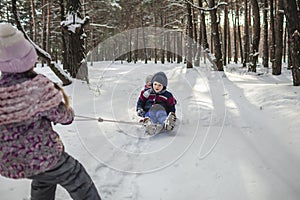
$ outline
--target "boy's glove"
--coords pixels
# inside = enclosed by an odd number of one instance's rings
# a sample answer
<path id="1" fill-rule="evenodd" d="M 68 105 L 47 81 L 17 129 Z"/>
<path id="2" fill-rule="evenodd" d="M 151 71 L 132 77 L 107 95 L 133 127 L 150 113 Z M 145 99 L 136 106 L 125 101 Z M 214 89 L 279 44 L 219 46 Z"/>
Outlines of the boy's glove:
<path id="1" fill-rule="evenodd" d="M 145 113 L 145 112 L 142 108 L 138 108 L 137 113 L 138 116 L 143 117 L 144 117 Z"/>

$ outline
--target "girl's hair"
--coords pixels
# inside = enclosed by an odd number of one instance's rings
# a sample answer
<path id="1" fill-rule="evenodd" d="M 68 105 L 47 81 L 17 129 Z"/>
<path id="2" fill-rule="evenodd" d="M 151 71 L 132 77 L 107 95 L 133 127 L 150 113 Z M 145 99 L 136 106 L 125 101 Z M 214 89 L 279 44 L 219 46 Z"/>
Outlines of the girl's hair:
<path id="1" fill-rule="evenodd" d="M 36 75 L 37 77 L 37 73 L 33 70 L 33 68 L 23 73 L 25 77 L 33 79 Z"/>
<path id="2" fill-rule="evenodd" d="M 62 92 L 64 100 L 64 102 L 67 108 L 71 107 L 70 106 L 70 99 L 69 98 L 61 86 L 56 83 L 54 83 L 55 87 L 56 88 Z"/>

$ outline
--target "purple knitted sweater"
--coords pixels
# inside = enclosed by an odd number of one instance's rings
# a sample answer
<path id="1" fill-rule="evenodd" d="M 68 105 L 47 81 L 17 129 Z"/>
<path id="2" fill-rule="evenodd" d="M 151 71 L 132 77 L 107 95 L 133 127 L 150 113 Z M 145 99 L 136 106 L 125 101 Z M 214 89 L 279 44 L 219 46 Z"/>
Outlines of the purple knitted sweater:
<path id="1" fill-rule="evenodd" d="M 62 95 L 60 91 L 56 89 L 53 82 L 46 77 L 39 74 L 33 77 L 26 77 L 23 73 L 15 74 L 3 73 L 0 80 L 0 174 L 3 176 L 16 179 L 29 177 L 38 174 L 47 170 L 54 166 L 57 162 L 64 148 L 58 134 L 53 130 L 51 122 L 57 123 L 68 124 L 72 122 L 74 117 L 74 113 L 72 109 L 66 107 L 62 100 Z"/>

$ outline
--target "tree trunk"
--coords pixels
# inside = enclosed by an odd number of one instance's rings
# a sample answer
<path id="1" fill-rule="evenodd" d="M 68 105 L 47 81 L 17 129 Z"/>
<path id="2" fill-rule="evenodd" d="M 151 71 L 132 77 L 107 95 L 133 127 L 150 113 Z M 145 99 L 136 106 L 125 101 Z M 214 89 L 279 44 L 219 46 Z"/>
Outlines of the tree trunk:
<path id="1" fill-rule="evenodd" d="M 213 8 L 216 6 L 214 0 L 209 0 L 209 8 L 212 9 L 210 13 L 211 15 L 212 31 L 214 47 L 215 61 L 216 66 L 218 71 L 223 71 L 224 69 L 223 70 L 222 54 L 221 45 L 219 33 L 219 29 L 218 25 L 219 25 L 217 17 L 217 8 Z"/>
<path id="2" fill-rule="evenodd" d="M 294 86 L 300 86 L 300 36 L 298 31 L 295 31 L 292 37 L 292 45 L 293 43 L 292 52 L 292 57 L 293 65 L 292 69 L 293 83 Z"/>
<path id="3" fill-rule="evenodd" d="M 143 45 L 144 56 L 145 64 L 149 63 L 148 62 L 148 54 L 146 46 L 147 46 L 147 42 L 146 40 L 144 27 L 145 25 L 144 26 L 144 21 L 143 17 L 144 17 L 143 11 L 144 13 L 143 8 L 143 2 L 144 1 L 140 0 L 140 5 L 139 3 L 140 9 L 140 17 L 142 29 L 142 33 Z"/>
<path id="4" fill-rule="evenodd" d="M 50 41 L 51 33 L 50 29 L 52 28 L 50 28 L 51 22 L 50 24 L 51 20 L 51 11 L 50 0 L 48 0 L 47 9 L 47 20 L 46 35 L 46 50 L 47 52 L 51 52 L 50 45 Z"/>
<path id="5" fill-rule="evenodd" d="M 195 60 L 194 65 L 196 66 L 200 66 L 200 62 L 201 50 L 202 52 L 201 45 L 204 50 L 208 51 L 209 46 L 208 44 L 207 37 L 206 24 L 205 19 L 205 15 L 203 11 L 199 9 L 200 15 L 200 24 L 198 37 L 197 42 L 197 51 Z M 198 6 L 200 7 L 204 6 L 202 4 L 202 0 L 198 0 Z"/>
<path id="6" fill-rule="evenodd" d="M 276 22 L 276 28 L 275 35 L 276 33 L 275 39 L 276 37 L 275 48 L 275 58 L 274 65 L 272 65 L 272 74 L 275 75 L 280 75 L 281 73 L 282 64 L 283 38 L 283 21 L 284 13 L 282 12 L 283 8 L 283 0 L 278 0 L 277 3 Z"/>
<path id="7" fill-rule="evenodd" d="M 47 51 L 46 46 L 46 41 L 47 29 L 46 31 L 47 27 L 47 10 L 45 6 L 43 6 L 42 9 L 42 35 L 41 44 L 42 50 L 43 48 L 46 52 Z M 47 0 L 42 0 L 42 5 L 47 5 Z M 42 61 L 42 66 L 44 66 L 44 61 Z"/>
<path id="8" fill-rule="evenodd" d="M 69 72 L 73 78 L 84 80 L 88 82 L 88 75 L 87 64 L 85 60 L 84 38 L 82 37 L 84 32 L 84 26 L 88 24 L 89 22 L 89 18 L 85 18 L 85 21 L 78 23 L 77 23 L 76 19 L 83 19 L 81 13 L 82 8 L 81 5 L 80 0 L 69 0 L 67 6 L 68 13 L 69 17 L 72 17 L 72 21 L 71 24 L 64 24 L 62 28 L 63 28 L 67 46 L 66 56 L 67 60 L 66 64 L 69 66 Z M 70 30 L 68 27 L 72 25 L 76 26 L 75 30 Z"/>
<path id="9" fill-rule="evenodd" d="M 234 42 L 233 40 L 234 47 L 233 45 L 234 49 L 234 62 L 237 63 L 238 61 L 238 50 L 237 43 L 238 45 L 237 36 L 237 12 L 234 17 L 232 12 L 233 28 L 233 38 Z"/>
<path id="10" fill-rule="evenodd" d="M 61 49 L 62 47 L 62 59 L 63 69 L 68 70 L 69 68 L 69 66 L 67 64 L 67 53 L 66 55 L 67 49 L 65 37 L 66 39 L 67 35 L 65 35 L 65 33 L 63 29 L 61 29 L 61 34 L 62 44 Z M 60 4 L 59 2 L 60 8 L 60 20 L 63 21 L 65 20 L 65 11 L 64 0 L 60 0 Z"/>
<path id="11" fill-rule="evenodd" d="M 248 12 L 248 0 L 246 0 L 244 1 L 245 5 L 244 3 L 245 10 L 245 14 L 244 19 L 245 17 L 244 24 L 244 54 L 243 67 L 247 67 L 247 65 L 249 62 L 249 53 L 250 49 L 249 40 L 249 29 Z"/>
<path id="12" fill-rule="evenodd" d="M 182 59 L 183 54 L 182 43 L 182 33 L 180 30 L 177 34 L 177 62 L 178 64 L 182 62 L 183 58 Z"/>
<path id="13" fill-rule="evenodd" d="M 288 31 L 291 35 L 292 33 L 291 42 L 291 46 L 292 56 L 291 54 L 292 60 L 292 69 L 293 85 L 296 86 L 300 86 L 300 38 L 299 34 L 300 26 L 300 17 L 297 5 L 297 1 L 295 0 L 284 0 L 283 2 L 285 13 L 286 18 L 288 23 Z"/>
<path id="14" fill-rule="evenodd" d="M 138 37 L 139 39 L 139 29 L 136 29 L 136 34 L 135 41 L 134 45 L 135 43 L 134 52 L 134 63 L 137 63 L 138 59 L 138 51 L 139 45 L 138 41 L 139 43 Z"/>
<path id="15" fill-rule="evenodd" d="M 263 64 L 264 68 L 268 68 L 269 66 L 269 52 L 268 35 L 268 0 L 264 0 L 263 18 Z"/>
<path id="16" fill-rule="evenodd" d="M 293 65 L 292 62 L 292 51 L 291 46 L 292 46 L 291 42 L 292 42 L 291 40 L 292 36 L 290 35 L 293 35 L 289 32 L 288 23 L 287 24 L 287 35 L 288 39 L 287 40 L 288 48 L 287 52 L 288 50 L 288 64 L 287 69 L 291 70 Z"/>
<path id="17" fill-rule="evenodd" d="M 192 14 L 193 30 L 193 39 L 192 43 L 193 47 L 192 50 L 193 48 L 192 56 L 193 54 L 194 66 L 195 64 L 195 60 L 197 55 L 198 45 L 198 41 L 197 43 L 198 39 L 198 16 L 195 12 L 195 8 L 193 6 L 192 8 Z M 199 64 L 198 65 L 199 67 Z"/>
<path id="18" fill-rule="evenodd" d="M 187 8 L 187 26 L 188 34 L 186 47 L 187 49 L 186 62 L 187 60 L 187 68 L 193 68 L 193 63 L 192 65 L 193 59 L 193 54 L 192 56 L 193 50 L 193 29 L 192 14 L 192 10 L 191 5 L 188 1 L 186 4 Z"/>
<path id="19" fill-rule="evenodd" d="M 283 62 L 286 63 L 286 59 L 287 47 L 287 29 L 285 26 L 284 30 L 283 43 Z"/>
<path id="20" fill-rule="evenodd" d="M 273 0 L 270 0 L 270 29 L 271 33 L 270 50 L 270 60 L 272 64 L 272 68 L 274 66 L 275 54 L 275 43 L 276 39 L 275 32 L 274 13 L 274 4 Z"/>
<path id="21" fill-rule="evenodd" d="M 161 42 L 160 40 L 161 46 L 161 63 L 164 64 L 165 62 L 165 49 L 164 51 L 165 47 L 165 32 L 160 33 L 162 34 L 160 38 Z M 161 23 L 161 27 L 164 27 L 164 23 L 163 14 L 160 15 Z"/>
<path id="22" fill-rule="evenodd" d="M 227 48 L 228 56 L 228 62 L 226 63 L 230 63 L 232 58 L 232 44 L 231 46 L 232 42 L 231 44 L 232 36 L 232 31 L 229 23 L 229 19 L 227 20 L 228 26 L 227 24 L 228 28 L 228 36 L 227 34 L 228 40 L 227 38 L 228 42 Z"/>
<path id="23" fill-rule="evenodd" d="M 144 26 L 142 26 L 143 41 L 143 46 L 144 44 L 143 48 L 144 46 L 143 51 L 144 49 L 144 54 L 145 64 L 149 63 L 148 62 L 148 52 L 146 47 L 147 45 L 147 41 L 146 40 Z"/>
<path id="24" fill-rule="evenodd" d="M 32 39 L 34 43 L 36 43 L 37 37 L 37 29 L 36 24 L 37 26 L 36 21 L 36 14 L 35 1 L 33 0 L 31 0 L 31 5 L 32 17 L 33 33 L 33 37 Z"/>
<path id="25" fill-rule="evenodd" d="M 206 24 L 205 19 L 206 21 L 204 12 L 201 12 L 201 24 L 202 40 L 202 45 L 204 50 L 209 49 L 209 46 L 207 36 Z M 202 7 L 202 0 L 199 0 L 199 6 Z"/>
<path id="26" fill-rule="evenodd" d="M 229 34 L 228 29 L 229 29 L 228 26 L 228 7 L 226 4 L 224 11 L 224 29 L 223 34 L 224 32 L 223 41 L 223 65 L 227 65 L 227 39 Z M 229 2 L 227 1 L 229 0 L 224 0 L 225 3 Z"/>
<path id="27" fill-rule="evenodd" d="M 240 53 L 241 61 L 243 64 L 244 60 L 243 46 L 242 43 L 243 45 L 242 41 L 242 37 L 240 25 L 239 18 L 239 2 L 237 2 L 236 5 L 236 11 L 237 25 L 238 37 L 239 45 Z"/>
<path id="28" fill-rule="evenodd" d="M 167 34 L 166 46 L 167 52 L 167 62 L 170 63 L 172 62 L 171 46 L 171 38 L 170 40 L 171 35 L 170 37 L 171 32 L 169 31 L 165 34 Z"/>
<path id="29" fill-rule="evenodd" d="M 253 36 L 252 53 L 252 57 L 251 64 L 248 70 L 252 72 L 256 72 L 256 67 L 258 59 L 259 51 L 260 32 L 260 23 L 259 8 L 257 0 L 251 0 L 253 12 Z"/>
<path id="30" fill-rule="evenodd" d="M 129 36 L 127 44 L 129 47 L 128 48 L 127 57 L 127 61 L 128 63 L 132 62 L 132 31 L 129 31 Z"/>

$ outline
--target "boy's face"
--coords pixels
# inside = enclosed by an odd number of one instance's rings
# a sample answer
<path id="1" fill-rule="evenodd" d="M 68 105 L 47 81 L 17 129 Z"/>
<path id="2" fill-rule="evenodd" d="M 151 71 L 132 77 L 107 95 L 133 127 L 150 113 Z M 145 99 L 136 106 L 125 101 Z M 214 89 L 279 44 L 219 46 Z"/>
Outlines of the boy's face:
<path id="1" fill-rule="evenodd" d="M 152 84 L 152 82 L 147 82 L 146 84 L 146 88 L 151 88 Z"/>
<path id="2" fill-rule="evenodd" d="M 157 93 L 161 91 L 162 91 L 163 87 L 163 85 L 161 83 L 157 82 L 153 82 L 153 88 L 156 93 Z"/>

